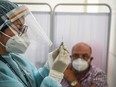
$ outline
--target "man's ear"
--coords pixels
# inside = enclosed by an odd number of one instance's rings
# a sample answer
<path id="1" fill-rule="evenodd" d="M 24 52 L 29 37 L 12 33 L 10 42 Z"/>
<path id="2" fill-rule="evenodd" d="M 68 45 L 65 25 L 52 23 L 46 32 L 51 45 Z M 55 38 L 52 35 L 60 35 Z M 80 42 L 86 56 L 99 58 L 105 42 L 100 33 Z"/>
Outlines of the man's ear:
<path id="1" fill-rule="evenodd" d="M 88 61 L 88 62 L 90 65 L 93 59 L 93 57 L 91 57 Z"/>

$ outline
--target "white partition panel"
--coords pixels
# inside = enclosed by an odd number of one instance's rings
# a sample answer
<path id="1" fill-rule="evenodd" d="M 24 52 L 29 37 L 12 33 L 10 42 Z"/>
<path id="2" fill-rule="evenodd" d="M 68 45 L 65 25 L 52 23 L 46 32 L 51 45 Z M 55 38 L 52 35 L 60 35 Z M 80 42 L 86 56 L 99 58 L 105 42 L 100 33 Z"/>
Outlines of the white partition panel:
<path id="1" fill-rule="evenodd" d="M 99 67 L 105 71 L 106 71 L 107 65 L 107 60 L 108 44 L 109 38 L 108 40 L 109 35 L 109 31 L 108 27 L 109 23 L 109 14 L 107 13 L 69 13 L 57 12 L 55 13 L 54 24 L 55 22 L 54 29 L 54 46 L 57 47 L 63 40 L 64 44 L 66 44 L 70 51 L 71 53 L 71 49 L 73 45 L 79 42 L 84 42 L 88 44 L 92 47 L 92 55 L 94 58 L 92 64 L 93 64 L 98 67 Z"/>

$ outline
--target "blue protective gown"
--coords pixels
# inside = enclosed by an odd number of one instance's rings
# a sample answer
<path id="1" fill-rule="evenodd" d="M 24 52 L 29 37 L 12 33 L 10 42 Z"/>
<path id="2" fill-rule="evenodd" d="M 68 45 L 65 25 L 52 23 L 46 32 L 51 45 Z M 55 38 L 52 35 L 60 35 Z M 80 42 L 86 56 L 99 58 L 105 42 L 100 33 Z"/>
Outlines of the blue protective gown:
<path id="1" fill-rule="evenodd" d="M 18 55 L 11 53 L 13 54 L 9 54 L 8 56 L 1 56 L 6 59 L 4 60 L 8 60 L 6 61 L 11 65 L 24 81 L 24 82 L 28 83 L 27 82 L 20 69 L 17 64 L 18 63 L 22 69 L 23 69 L 25 73 L 28 78 L 29 81 L 31 85 L 31 87 L 62 87 L 61 85 L 54 80 L 49 76 L 48 75 L 49 71 L 45 66 L 41 68 L 38 71 L 25 57 L 25 56 L 20 54 L 20 56 L 18 53 Z M 27 87 L 24 84 L 13 72 L 4 62 L 0 61 L 0 87 Z M 15 60 L 15 61 L 13 60 L 14 58 Z"/>

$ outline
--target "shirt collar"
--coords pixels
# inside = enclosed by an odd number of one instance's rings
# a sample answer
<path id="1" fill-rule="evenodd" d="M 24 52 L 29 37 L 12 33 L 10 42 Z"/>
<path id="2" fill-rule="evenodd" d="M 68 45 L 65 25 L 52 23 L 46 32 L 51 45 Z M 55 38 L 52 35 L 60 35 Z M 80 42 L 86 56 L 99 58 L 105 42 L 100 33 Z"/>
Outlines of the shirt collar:
<path id="1" fill-rule="evenodd" d="M 91 64 L 90 67 L 89 71 L 86 73 L 86 75 L 79 81 L 82 82 L 89 76 L 90 76 L 92 68 Z"/>

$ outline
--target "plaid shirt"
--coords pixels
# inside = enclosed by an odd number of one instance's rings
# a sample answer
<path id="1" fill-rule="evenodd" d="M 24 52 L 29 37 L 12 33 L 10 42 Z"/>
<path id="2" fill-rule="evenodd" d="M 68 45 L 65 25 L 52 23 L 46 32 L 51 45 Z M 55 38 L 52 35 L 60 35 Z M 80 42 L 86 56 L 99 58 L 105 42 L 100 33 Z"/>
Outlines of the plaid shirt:
<path id="1" fill-rule="evenodd" d="M 107 79 L 105 73 L 101 70 L 93 66 L 92 66 L 89 71 L 79 82 L 81 83 L 82 87 L 91 87 L 92 83 L 97 87 L 108 87 L 107 83 Z M 61 82 L 62 86 L 65 87 L 71 87 L 69 82 L 64 78 L 63 79 Z"/>

